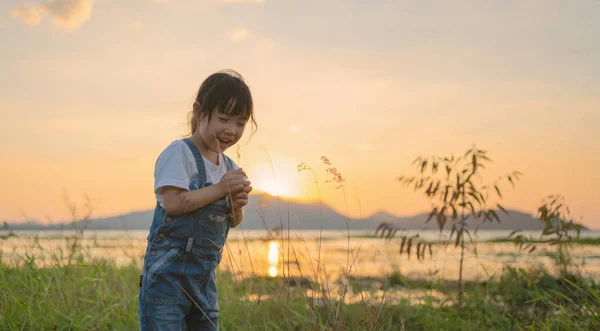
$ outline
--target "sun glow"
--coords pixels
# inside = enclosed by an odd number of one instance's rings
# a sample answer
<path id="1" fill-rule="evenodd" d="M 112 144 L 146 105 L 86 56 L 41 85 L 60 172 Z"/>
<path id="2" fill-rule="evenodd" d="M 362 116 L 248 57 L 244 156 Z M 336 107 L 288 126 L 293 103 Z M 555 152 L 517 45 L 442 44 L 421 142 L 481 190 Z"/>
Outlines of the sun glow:
<path id="1" fill-rule="evenodd" d="M 283 191 L 280 189 L 280 185 L 278 185 L 274 183 L 269 183 L 261 190 L 272 196 L 279 196 L 280 193 L 278 192 Z"/>
<path id="2" fill-rule="evenodd" d="M 269 276 L 274 277 L 278 276 L 277 275 L 277 271 L 278 272 L 276 267 L 272 266 L 271 266 L 268 271 Z"/>
<path id="3" fill-rule="evenodd" d="M 268 260 L 271 265 L 277 265 L 278 261 L 279 249 L 278 250 L 279 246 L 278 243 L 274 241 L 269 242 Z"/>
<path id="4" fill-rule="evenodd" d="M 268 194 L 272 196 L 276 196 L 295 197 L 298 193 L 293 189 L 294 185 L 289 179 L 287 180 L 276 181 L 272 178 L 269 178 L 265 176 L 258 176 L 255 178 L 251 178 L 250 180 L 254 189 L 259 192 L 263 192 Z"/>

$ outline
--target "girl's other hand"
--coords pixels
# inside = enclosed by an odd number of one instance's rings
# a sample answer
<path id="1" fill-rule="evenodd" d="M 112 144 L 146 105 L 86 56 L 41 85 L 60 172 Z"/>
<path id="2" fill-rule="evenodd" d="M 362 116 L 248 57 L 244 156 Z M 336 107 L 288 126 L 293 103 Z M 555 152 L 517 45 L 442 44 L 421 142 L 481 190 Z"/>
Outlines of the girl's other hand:
<path id="1" fill-rule="evenodd" d="M 218 184 L 221 188 L 223 195 L 231 194 L 235 194 L 241 191 L 246 187 L 250 185 L 249 181 L 245 180 L 246 174 L 242 169 L 237 169 L 226 172 Z"/>
<path id="2" fill-rule="evenodd" d="M 248 203 L 249 195 L 247 192 L 241 191 L 233 196 L 232 197 L 232 204 L 234 209 L 239 209 L 247 205 Z"/>

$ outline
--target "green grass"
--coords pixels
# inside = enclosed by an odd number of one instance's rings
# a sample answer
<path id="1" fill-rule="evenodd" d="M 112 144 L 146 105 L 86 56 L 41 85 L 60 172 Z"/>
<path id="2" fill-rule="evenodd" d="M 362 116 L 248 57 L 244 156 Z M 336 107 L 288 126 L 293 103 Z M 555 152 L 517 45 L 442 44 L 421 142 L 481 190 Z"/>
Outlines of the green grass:
<path id="1" fill-rule="evenodd" d="M 481 282 L 469 282 L 465 284 L 465 301 L 462 310 L 455 307 L 457 284 L 438 280 L 408 279 L 398 274 L 379 279 L 357 278 L 352 281 L 353 290 L 367 292 L 381 289 L 390 294 L 413 289 L 421 289 L 426 299 L 417 305 L 405 299 L 393 304 L 365 301 L 353 304 L 337 305 L 338 293 L 322 300 L 313 301 L 310 295 L 306 296 L 303 288 L 319 287 L 309 282 L 298 283 L 282 278 L 252 278 L 236 281 L 231 273 L 219 272 L 218 280 L 222 330 L 320 330 L 335 329 L 356 330 L 600 330 L 600 286 L 574 273 L 566 273 L 556 276 L 539 269 L 522 270 L 507 267 L 501 276 Z M 18 264 L 0 265 L 0 330 L 138 330 L 137 302 L 139 271 L 135 265 L 117 267 L 112 261 L 102 260 L 85 261 L 81 256 L 69 265 L 56 265 L 46 268 L 35 267 L 35 257 L 27 257 Z M 443 293 L 445 298 L 426 295 L 434 290 Z M 254 300 L 242 299 L 253 296 Z M 373 287 L 374 281 L 381 285 Z"/>

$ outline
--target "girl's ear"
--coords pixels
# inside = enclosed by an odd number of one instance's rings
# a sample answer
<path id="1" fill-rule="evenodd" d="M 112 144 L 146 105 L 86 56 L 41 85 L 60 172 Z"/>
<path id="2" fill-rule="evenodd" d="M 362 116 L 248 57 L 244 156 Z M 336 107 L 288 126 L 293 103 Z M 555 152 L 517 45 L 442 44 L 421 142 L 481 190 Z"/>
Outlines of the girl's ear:
<path id="1" fill-rule="evenodd" d="M 198 126 L 199 121 L 200 117 L 200 106 L 198 102 L 196 102 L 198 101 L 194 102 L 192 111 L 191 115 L 192 115 L 190 120 L 191 124 L 191 133 L 193 134 L 195 133 Z"/>

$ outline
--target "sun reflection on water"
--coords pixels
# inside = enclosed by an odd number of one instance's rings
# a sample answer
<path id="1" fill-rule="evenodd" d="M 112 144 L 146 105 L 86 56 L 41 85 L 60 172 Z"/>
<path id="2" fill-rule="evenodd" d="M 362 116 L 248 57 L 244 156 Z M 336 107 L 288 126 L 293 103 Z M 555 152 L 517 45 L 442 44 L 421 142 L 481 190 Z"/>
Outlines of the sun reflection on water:
<path id="1" fill-rule="evenodd" d="M 268 272 L 269 276 L 274 277 L 276 277 L 278 272 L 277 269 L 278 268 L 274 266 L 270 266 Z"/>
<path id="2" fill-rule="evenodd" d="M 268 270 L 268 274 L 272 277 L 278 276 L 277 275 L 278 271 L 277 270 L 278 261 L 279 257 L 279 244 L 275 241 L 271 241 L 269 244 L 268 257 L 268 261 L 270 266 Z"/>

